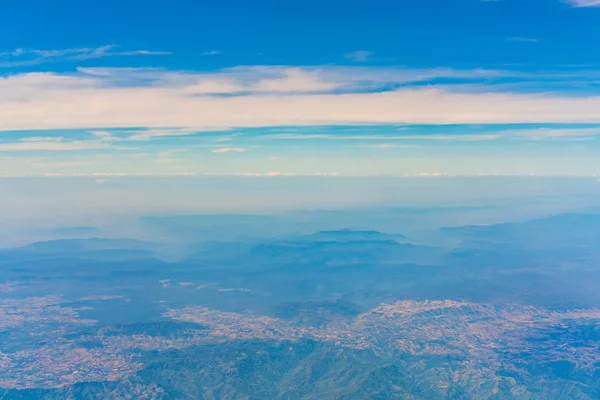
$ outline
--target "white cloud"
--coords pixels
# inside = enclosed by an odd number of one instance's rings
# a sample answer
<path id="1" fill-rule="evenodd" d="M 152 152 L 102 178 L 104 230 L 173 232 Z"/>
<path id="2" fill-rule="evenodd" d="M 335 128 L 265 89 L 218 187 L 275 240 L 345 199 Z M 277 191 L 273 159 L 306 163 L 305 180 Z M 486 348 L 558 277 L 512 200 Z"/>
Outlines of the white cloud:
<path id="1" fill-rule="evenodd" d="M 478 91 L 461 91 L 462 85 L 438 87 L 421 85 L 380 92 L 351 91 L 331 92 L 370 79 L 373 84 L 385 84 L 391 81 L 417 81 L 434 77 L 473 77 L 482 78 L 502 76 L 503 72 L 482 70 L 460 71 L 440 69 L 419 71 L 383 70 L 364 68 L 334 70 L 274 67 L 230 69 L 211 74 L 180 74 L 172 72 L 142 70 L 142 82 L 123 86 L 113 84 L 121 72 L 109 71 L 95 75 L 88 72 L 75 75 L 41 73 L 10 75 L 0 79 L 0 130 L 57 129 L 86 129 L 102 131 L 106 128 L 146 127 L 150 130 L 130 131 L 130 139 L 145 140 L 162 136 L 187 135 L 202 131 L 249 127 L 395 123 L 420 124 L 485 123 L 600 123 L 600 96 L 577 97 L 558 93 L 498 93 L 484 84 L 478 84 Z M 127 77 L 137 75 L 134 69 L 126 71 Z M 211 92 L 236 95 L 212 96 Z"/>
<path id="2" fill-rule="evenodd" d="M 252 87 L 251 90 L 259 92 L 324 92 L 334 90 L 340 85 L 335 82 L 329 82 L 321 79 L 317 71 L 307 71 L 300 68 L 289 68 L 284 71 L 282 76 L 278 78 L 269 78 L 261 80 Z"/>
<path id="3" fill-rule="evenodd" d="M 226 148 L 221 148 L 213 149 L 212 152 L 215 153 L 225 153 L 232 152 L 239 153 L 244 152 L 247 150 L 244 148 L 235 148 L 230 147 Z"/>
<path id="4" fill-rule="evenodd" d="M 218 79 L 220 78 L 213 79 L 210 78 L 206 79 L 200 79 L 195 84 L 182 88 L 188 95 L 213 94 L 229 94 L 238 92 L 242 92 L 248 89 L 238 84 L 231 79 L 226 78 Z"/>
<path id="5" fill-rule="evenodd" d="M 251 93 L 292 93 L 325 92 L 337 89 L 341 83 L 323 78 L 321 70 L 289 67 L 238 67 L 211 74 L 178 74 L 166 75 L 166 79 L 162 80 L 162 84 L 178 86 L 184 93 L 192 95 Z"/>

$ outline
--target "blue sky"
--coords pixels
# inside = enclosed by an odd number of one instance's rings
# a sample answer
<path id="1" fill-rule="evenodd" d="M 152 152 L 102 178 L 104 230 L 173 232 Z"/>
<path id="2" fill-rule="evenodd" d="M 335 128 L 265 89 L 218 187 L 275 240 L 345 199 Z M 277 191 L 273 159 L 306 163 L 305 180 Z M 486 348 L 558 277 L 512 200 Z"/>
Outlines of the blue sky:
<path id="1" fill-rule="evenodd" d="M 122 50 L 142 49 L 173 52 L 172 57 L 147 60 L 97 60 L 94 65 L 117 66 L 161 65 L 171 69 L 207 70 L 240 65 L 314 65 L 346 63 L 343 55 L 356 51 L 370 51 L 375 53 L 370 63 L 380 65 L 403 65 L 416 67 L 449 66 L 475 67 L 510 64 L 527 64 L 549 66 L 598 63 L 600 59 L 595 46 L 600 30 L 597 23 L 600 11 L 593 7 L 573 7 L 595 2 L 588 0 L 511 0 L 489 1 L 472 0 L 388 1 L 307 1 L 294 3 L 279 1 L 239 1 L 205 2 L 182 0 L 175 5 L 167 5 L 162 1 L 63 1 L 52 3 L 36 0 L 5 3 L 0 20 L 0 34 L 3 50 L 90 48 L 111 44 L 118 45 Z M 202 52 L 221 51 L 221 57 L 203 58 Z M 69 70 L 69 65 L 56 65 L 57 69 Z"/>
<path id="2" fill-rule="evenodd" d="M 414 176 L 468 176 L 491 175 L 594 176 L 600 173 L 600 51 L 600 2 L 591 0 L 507 0 L 291 2 L 274 1 L 240 2 L 177 1 L 176 6 L 157 1 L 109 1 L 19 2 L 5 5 L 0 16 L 0 177 L 85 176 L 101 183 L 122 176 Z"/>

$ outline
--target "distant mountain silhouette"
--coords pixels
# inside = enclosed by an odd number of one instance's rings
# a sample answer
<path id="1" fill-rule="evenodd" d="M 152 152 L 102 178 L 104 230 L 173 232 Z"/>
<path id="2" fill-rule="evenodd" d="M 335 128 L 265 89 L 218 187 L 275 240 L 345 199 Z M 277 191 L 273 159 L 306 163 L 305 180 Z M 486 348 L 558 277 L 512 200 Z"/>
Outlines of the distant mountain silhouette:
<path id="1" fill-rule="evenodd" d="M 340 229 L 338 230 L 332 230 L 320 231 L 313 234 L 305 235 L 301 236 L 300 239 L 304 238 L 308 240 L 344 241 L 351 241 L 370 240 L 375 241 L 392 240 L 403 241 L 407 239 L 407 237 L 401 234 L 389 234 L 371 230 L 362 230 Z"/>

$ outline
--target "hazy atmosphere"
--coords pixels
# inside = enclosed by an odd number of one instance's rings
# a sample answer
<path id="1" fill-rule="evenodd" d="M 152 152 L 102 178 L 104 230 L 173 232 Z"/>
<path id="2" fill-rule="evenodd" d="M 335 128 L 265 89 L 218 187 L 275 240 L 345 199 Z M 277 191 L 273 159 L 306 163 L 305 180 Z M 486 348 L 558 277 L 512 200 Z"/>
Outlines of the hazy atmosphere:
<path id="1" fill-rule="evenodd" d="M 587 0 L 275 1 L 161 1 L 21 0 L 0 6 L 0 400 L 82 400 L 95 399 L 318 400 L 389 399 L 592 400 L 600 396 L 600 0 Z"/>

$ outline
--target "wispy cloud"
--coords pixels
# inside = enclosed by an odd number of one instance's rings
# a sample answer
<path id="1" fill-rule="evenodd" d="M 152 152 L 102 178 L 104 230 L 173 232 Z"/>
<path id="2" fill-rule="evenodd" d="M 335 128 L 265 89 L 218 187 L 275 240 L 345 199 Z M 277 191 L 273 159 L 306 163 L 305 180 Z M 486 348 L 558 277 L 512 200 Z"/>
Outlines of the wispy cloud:
<path id="1" fill-rule="evenodd" d="M 141 141 L 145 141 L 157 138 L 161 138 L 177 136 L 189 136 L 207 130 L 207 128 L 193 128 L 171 127 L 164 128 L 129 129 L 120 129 L 118 135 L 114 132 L 109 130 L 92 130 L 89 132 L 95 140 L 106 142 Z M 225 131 L 230 129 L 227 127 L 213 127 L 208 130 L 213 131 Z M 222 141 L 231 140 L 224 137 L 218 139 L 215 141 Z"/>
<path id="2" fill-rule="evenodd" d="M 227 153 L 231 152 L 238 153 L 244 152 L 247 150 L 244 148 L 232 147 L 229 147 L 225 148 L 221 148 L 213 149 L 212 152 L 215 153 Z"/>
<path id="3" fill-rule="evenodd" d="M 600 0 L 565 0 L 574 7 L 600 7 Z"/>
<path id="4" fill-rule="evenodd" d="M 102 143 L 81 141 L 49 141 L 46 140 L 42 141 L 27 141 L 11 143 L 0 143 L 0 151 L 75 151 L 97 149 L 105 148 L 108 146 Z"/>
<path id="5" fill-rule="evenodd" d="M 112 132 L 108 131 L 91 131 L 90 133 L 96 138 L 101 141 L 106 141 L 106 142 L 115 140 L 115 138 Z"/>
<path id="6" fill-rule="evenodd" d="M 60 142 L 65 140 L 65 138 L 61 136 L 54 136 L 50 137 L 26 137 L 19 140 L 22 142 Z"/>
<path id="7" fill-rule="evenodd" d="M 326 140 L 349 141 L 450 141 L 454 142 L 469 141 L 488 141 L 502 139 L 540 140 L 551 139 L 579 138 L 600 137 L 600 128 L 530 128 L 526 129 L 508 129 L 491 132 L 483 133 L 443 134 L 435 134 L 425 133 L 421 134 L 387 135 L 376 134 L 364 135 L 322 134 L 274 134 L 261 136 L 264 140 Z M 386 149 L 397 147 L 405 147 L 401 145 L 386 143 L 373 145 L 363 145 L 370 147 Z"/>
<path id="8" fill-rule="evenodd" d="M 264 139 L 303 140 L 327 140 L 350 141 L 383 141 L 387 140 L 430 141 L 478 141 L 493 140 L 505 137 L 504 133 L 491 133 L 487 134 L 424 134 L 402 135 L 349 135 L 327 134 L 275 134 L 262 136 Z M 371 147 L 390 148 L 399 145 L 383 144 L 377 145 L 367 145 Z"/>
<path id="9" fill-rule="evenodd" d="M 408 145 L 389 143 L 381 143 L 383 144 L 369 145 L 363 145 L 360 147 L 366 147 L 380 149 L 384 150 L 388 150 L 402 148 L 413 148 L 417 146 L 412 145 Z"/>
<path id="10" fill-rule="evenodd" d="M 283 177 L 306 176 L 321 176 L 325 177 L 332 176 L 330 177 L 345 176 L 359 176 L 356 174 L 342 174 L 335 172 L 318 172 L 308 173 L 288 172 L 273 171 L 269 172 L 243 172 L 221 173 L 217 173 L 207 172 L 202 175 L 209 176 L 226 176 L 249 177 Z"/>
<path id="11" fill-rule="evenodd" d="M 553 139 L 570 138 L 582 138 L 600 136 L 600 128 L 534 128 L 530 129 L 516 129 L 497 132 L 498 135 L 502 135 L 503 137 L 514 138 L 525 138 L 533 140 Z"/>
<path id="12" fill-rule="evenodd" d="M 319 93 L 335 91 L 349 93 L 357 91 L 386 90 L 412 85 L 435 84 L 442 80 L 448 81 L 450 86 L 456 87 L 460 84 L 494 82 L 502 78 L 510 78 L 518 83 L 542 80 L 546 83 L 553 82 L 563 82 L 567 80 L 600 78 L 600 71 L 590 70 L 544 71 L 540 72 L 530 71 L 487 69 L 477 68 L 473 69 L 433 68 L 419 69 L 383 67 L 333 66 L 309 67 L 269 66 L 240 66 L 207 73 L 172 71 L 167 71 L 154 68 L 78 68 L 79 74 L 72 77 L 86 78 L 97 81 L 99 86 L 125 86 L 129 87 L 148 86 L 177 89 L 189 95 L 236 95 L 241 96 L 256 93 Z"/>
<path id="13" fill-rule="evenodd" d="M 159 128 L 157 129 L 149 129 L 134 131 L 129 131 L 130 134 L 127 138 L 127 140 L 138 140 L 140 141 L 147 140 L 159 137 L 178 136 L 183 136 L 190 135 L 196 132 L 197 130 L 190 128 Z"/>
<path id="14" fill-rule="evenodd" d="M 350 53 L 344 54 L 345 58 L 358 62 L 364 62 L 368 60 L 374 53 L 370 51 L 358 50 L 360 51 L 355 51 Z"/>
<path id="15" fill-rule="evenodd" d="M 196 173 L 192 172 L 157 173 L 146 173 L 124 172 L 92 172 L 88 173 L 86 172 L 82 173 L 74 172 L 67 172 L 63 173 L 49 173 L 41 174 L 42 176 L 51 177 L 116 177 L 114 178 L 123 177 L 173 177 L 196 176 Z M 40 176 L 40 173 L 26 175 L 10 174 L 0 175 L 2 177 L 25 176 Z"/>
<path id="16" fill-rule="evenodd" d="M 118 56 L 127 56 L 146 55 L 169 55 L 173 54 L 171 52 L 163 51 L 138 50 L 135 50 L 131 51 L 123 51 L 110 53 L 107 55 Z"/>
<path id="17" fill-rule="evenodd" d="M 535 43 L 539 42 L 539 39 L 530 37 L 510 37 L 506 39 L 509 41 L 517 42 L 530 43 Z"/>
<path id="18" fill-rule="evenodd" d="M 211 51 L 206 51 L 201 54 L 206 55 L 219 55 L 222 53 L 216 50 L 209 50 Z"/>
<path id="19" fill-rule="evenodd" d="M 52 62 L 71 61 L 79 61 L 106 57 L 125 56 L 160 55 L 168 55 L 172 53 L 164 51 L 138 50 L 119 50 L 117 46 L 113 45 L 106 45 L 94 48 L 76 48 L 47 50 L 31 49 L 17 49 L 13 51 L 0 53 L 0 67 L 10 67 L 29 66 Z"/>
<path id="20" fill-rule="evenodd" d="M 185 151 L 185 149 L 178 148 L 180 149 L 170 149 L 163 151 L 158 154 L 161 157 L 169 157 L 175 154 L 180 153 Z"/>
<path id="21" fill-rule="evenodd" d="M 351 173 L 329 172 L 288 172 L 272 171 L 270 172 L 244 172 L 222 173 L 202 173 L 206 176 L 230 176 L 255 178 L 268 177 L 334 177 L 375 177 L 379 176 L 398 177 L 448 177 L 450 174 L 446 172 L 422 172 L 414 173 L 392 174 L 364 173 Z"/>

